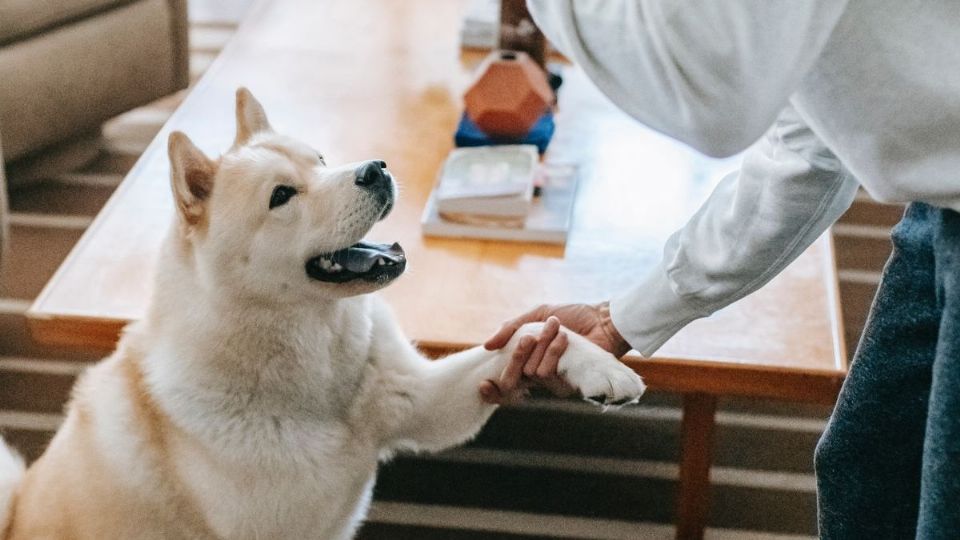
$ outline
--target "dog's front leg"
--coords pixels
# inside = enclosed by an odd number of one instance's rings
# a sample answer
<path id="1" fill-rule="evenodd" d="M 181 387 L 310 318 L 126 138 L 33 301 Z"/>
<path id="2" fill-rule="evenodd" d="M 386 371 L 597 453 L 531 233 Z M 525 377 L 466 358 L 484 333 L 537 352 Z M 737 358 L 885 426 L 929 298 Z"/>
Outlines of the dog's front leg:
<path id="1" fill-rule="evenodd" d="M 401 448 L 422 451 L 438 451 L 464 442 L 475 436 L 497 407 L 482 401 L 478 389 L 481 380 L 498 377 L 510 355 L 505 351 L 488 351 L 482 348 L 474 348 L 434 361 L 418 358 L 416 362 L 409 362 L 403 376 L 388 378 L 388 386 L 398 385 L 392 391 L 394 396 L 403 395 L 403 411 L 396 424 L 396 429 L 386 446 L 391 449 Z"/>
<path id="2" fill-rule="evenodd" d="M 523 335 L 539 335 L 543 324 L 533 323 L 521 328 L 506 347 L 497 351 L 489 351 L 478 347 L 431 362 L 419 359 L 406 358 L 406 376 L 391 377 L 391 384 L 402 384 L 394 392 L 403 392 L 407 411 L 398 418 L 395 436 L 387 448 L 405 447 L 418 450 L 437 451 L 462 443 L 476 435 L 496 407 L 482 401 L 478 389 L 481 381 L 497 378 L 505 368 Z M 642 381 L 629 369 L 608 353 L 581 336 L 569 333 L 570 342 L 558 365 L 558 374 L 585 398 L 603 405 L 620 405 L 638 400 L 644 389 Z"/>

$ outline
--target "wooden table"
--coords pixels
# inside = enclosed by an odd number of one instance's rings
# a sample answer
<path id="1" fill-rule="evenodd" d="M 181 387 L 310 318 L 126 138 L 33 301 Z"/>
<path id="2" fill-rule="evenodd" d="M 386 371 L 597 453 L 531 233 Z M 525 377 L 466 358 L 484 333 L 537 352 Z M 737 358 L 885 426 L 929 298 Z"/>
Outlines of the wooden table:
<path id="1" fill-rule="evenodd" d="M 628 285 L 658 260 L 664 239 L 694 211 L 723 172 L 735 168 L 736 163 L 710 161 L 632 122 L 601 97 L 576 69 L 568 69 L 561 94 L 558 132 L 547 159 L 580 164 L 582 176 L 574 227 L 566 247 L 422 238 L 418 220 L 436 173 L 449 150 L 461 106 L 461 96 L 479 56 L 460 54 L 457 33 L 466 2 L 419 0 L 415 2 L 278 0 L 258 2 L 227 48 L 158 135 L 29 311 L 34 338 L 44 342 L 102 349 L 112 349 L 123 324 L 142 315 L 151 288 L 153 263 L 173 212 L 168 184 L 166 137 L 171 128 L 186 131 L 210 156 L 229 147 L 233 136 L 233 97 L 236 86 L 247 85 L 264 104 L 275 128 L 314 144 L 333 163 L 375 158 L 385 159 L 403 187 L 400 203 L 390 217 L 376 227 L 371 237 L 402 242 L 411 263 L 407 275 L 383 293 L 394 307 L 407 334 L 426 350 L 445 351 L 480 344 L 502 321 L 542 302 L 600 302 Z M 717 395 L 737 395 L 800 401 L 832 402 L 846 370 L 831 242 L 826 235 L 764 289 L 711 317 L 689 325 L 648 361 L 631 354 L 624 361 L 643 375 L 650 387 L 684 394 L 678 537 L 701 536 L 706 517 L 711 445 Z"/>

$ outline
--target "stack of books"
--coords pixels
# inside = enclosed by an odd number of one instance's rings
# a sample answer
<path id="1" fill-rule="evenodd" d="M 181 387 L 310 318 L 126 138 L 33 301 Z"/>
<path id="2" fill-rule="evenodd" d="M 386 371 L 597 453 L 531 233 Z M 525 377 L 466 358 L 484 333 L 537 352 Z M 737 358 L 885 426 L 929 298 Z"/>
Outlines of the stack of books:
<path id="1" fill-rule="evenodd" d="M 448 156 L 421 219 L 424 235 L 431 236 L 470 238 L 483 238 L 512 241 L 556 243 L 565 243 L 570 226 L 577 181 L 576 168 L 568 165 L 540 165 L 537 147 L 532 145 L 504 145 L 456 149 Z"/>

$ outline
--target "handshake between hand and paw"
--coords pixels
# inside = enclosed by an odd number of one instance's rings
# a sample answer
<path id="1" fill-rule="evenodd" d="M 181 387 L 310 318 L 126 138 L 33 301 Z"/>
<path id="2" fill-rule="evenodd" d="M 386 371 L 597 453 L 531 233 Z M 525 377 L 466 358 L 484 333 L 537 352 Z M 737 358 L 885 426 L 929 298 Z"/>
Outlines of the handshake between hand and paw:
<path id="1" fill-rule="evenodd" d="M 618 358 L 627 353 L 631 348 L 610 321 L 608 302 L 595 305 L 581 304 L 543 305 L 504 324 L 484 345 L 489 351 L 503 348 L 523 325 L 532 322 L 546 322 L 539 336 L 527 335 L 520 339 L 510 361 L 497 380 L 484 380 L 478 389 L 485 402 L 502 404 L 511 402 L 532 384 L 539 384 L 562 398 L 569 395 L 574 391 L 557 373 L 559 362 L 567 348 L 569 338 L 560 326 L 581 335 Z"/>

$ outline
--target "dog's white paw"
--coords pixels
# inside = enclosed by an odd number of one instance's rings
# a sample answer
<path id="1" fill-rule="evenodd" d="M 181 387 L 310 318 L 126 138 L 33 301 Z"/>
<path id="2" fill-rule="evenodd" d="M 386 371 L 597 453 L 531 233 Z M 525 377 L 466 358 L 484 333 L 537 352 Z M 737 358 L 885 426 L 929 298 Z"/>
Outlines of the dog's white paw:
<path id="1" fill-rule="evenodd" d="M 570 336 L 571 340 L 567 350 L 558 365 L 558 373 L 571 385 L 580 392 L 584 399 L 604 407 L 618 407 L 637 402 L 644 392 L 646 388 L 641 378 L 633 371 L 610 354 L 586 339 L 578 336 Z"/>

